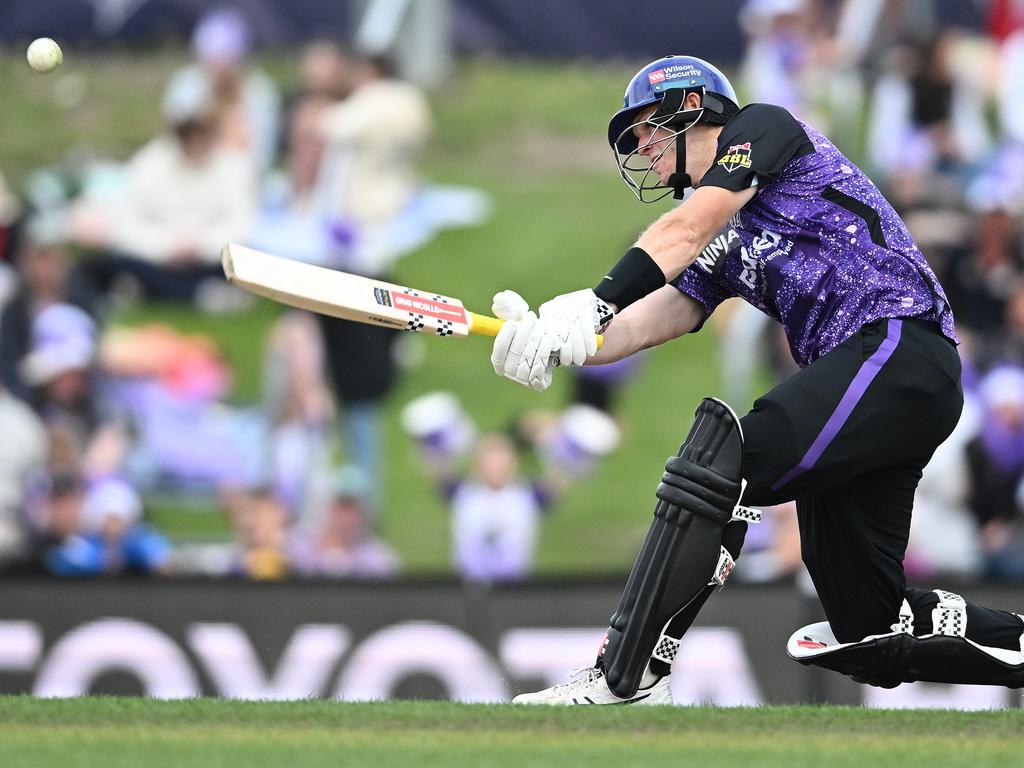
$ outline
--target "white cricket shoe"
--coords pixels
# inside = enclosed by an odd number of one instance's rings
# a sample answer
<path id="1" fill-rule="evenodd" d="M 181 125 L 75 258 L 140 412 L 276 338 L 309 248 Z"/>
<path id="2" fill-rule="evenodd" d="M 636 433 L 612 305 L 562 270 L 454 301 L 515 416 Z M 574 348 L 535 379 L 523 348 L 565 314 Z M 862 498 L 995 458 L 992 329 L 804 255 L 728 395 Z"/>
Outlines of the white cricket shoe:
<path id="1" fill-rule="evenodd" d="M 669 676 L 662 677 L 648 687 L 639 689 L 631 698 L 621 698 L 612 693 L 606 684 L 604 672 L 600 667 L 587 667 L 574 670 L 568 681 L 538 692 L 521 694 L 513 698 L 513 704 L 572 705 L 606 704 L 619 705 L 669 705 L 673 704 L 669 681 Z"/>

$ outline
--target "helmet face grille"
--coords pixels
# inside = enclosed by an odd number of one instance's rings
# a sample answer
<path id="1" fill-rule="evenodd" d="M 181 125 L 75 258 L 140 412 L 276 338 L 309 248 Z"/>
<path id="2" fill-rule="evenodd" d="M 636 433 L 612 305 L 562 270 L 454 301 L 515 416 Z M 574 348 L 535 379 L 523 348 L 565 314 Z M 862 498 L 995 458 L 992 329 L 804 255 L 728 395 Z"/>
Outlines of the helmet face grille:
<path id="1" fill-rule="evenodd" d="M 704 110 L 681 110 L 660 115 L 656 112 L 644 120 L 633 122 L 624 129 L 623 134 L 614 141 L 612 146 L 614 158 L 621 178 L 641 202 L 648 203 L 656 202 L 677 191 L 673 186 L 662 182 L 654 167 L 685 133 L 691 127 L 696 124 Z M 640 126 L 648 126 L 652 131 L 650 138 L 640 146 L 633 129 Z M 641 152 L 653 146 L 657 151 L 651 158 Z"/>

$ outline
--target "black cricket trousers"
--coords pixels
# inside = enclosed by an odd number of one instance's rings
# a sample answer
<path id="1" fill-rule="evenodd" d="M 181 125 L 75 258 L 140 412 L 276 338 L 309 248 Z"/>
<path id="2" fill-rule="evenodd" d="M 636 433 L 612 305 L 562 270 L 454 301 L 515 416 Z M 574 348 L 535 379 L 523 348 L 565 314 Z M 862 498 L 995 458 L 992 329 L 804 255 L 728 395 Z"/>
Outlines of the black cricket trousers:
<path id="1" fill-rule="evenodd" d="M 803 557 L 831 627 L 840 642 L 856 642 L 868 635 L 890 632 L 904 598 L 909 597 L 916 613 L 929 592 L 907 589 L 903 569 L 916 485 L 933 452 L 955 427 L 963 406 L 959 356 L 952 342 L 944 337 L 935 323 L 909 318 L 872 321 L 840 345 L 759 398 L 741 422 L 745 440 L 743 474 L 748 483 L 741 503 L 757 507 L 796 500 Z M 968 604 L 968 636 L 980 643 L 1020 649 L 1021 621 L 1015 615 Z M 919 616 L 914 634 L 931 633 L 931 624 Z"/>

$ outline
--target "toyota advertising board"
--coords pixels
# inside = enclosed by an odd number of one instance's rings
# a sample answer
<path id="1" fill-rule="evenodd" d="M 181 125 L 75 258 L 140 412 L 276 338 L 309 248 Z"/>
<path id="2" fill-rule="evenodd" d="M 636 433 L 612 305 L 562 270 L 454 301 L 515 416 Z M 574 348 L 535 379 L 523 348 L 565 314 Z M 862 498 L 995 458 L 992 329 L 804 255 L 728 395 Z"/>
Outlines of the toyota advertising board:
<path id="1" fill-rule="evenodd" d="M 569 670 L 592 660 L 620 591 L 616 582 L 553 582 L 479 590 L 448 581 L 402 581 L 379 584 L 326 582 L 251 583 L 226 581 L 61 581 L 9 578 L 0 582 L 0 693 L 59 697 L 96 693 L 141 694 L 163 698 L 219 696 L 249 699 L 334 698 L 344 700 L 395 698 L 445 698 L 473 702 L 504 702 L 517 692 L 562 681 Z M 930 706 L 972 709 L 1019 706 L 1017 691 L 979 686 L 905 685 L 891 691 L 859 686 L 835 674 L 800 666 L 785 657 L 785 642 L 794 629 L 817 618 L 813 606 L 791 586 L 729 585 L 726 594 L 709 602 L 696 625 L 686 636 L 672 674 L 677 704 L 748 705 L 813 701 L 895 707 Z M 971 589 L 971 595 L 984 604 L 1009 605 L 1020 599 L 1013 589 Z"/>

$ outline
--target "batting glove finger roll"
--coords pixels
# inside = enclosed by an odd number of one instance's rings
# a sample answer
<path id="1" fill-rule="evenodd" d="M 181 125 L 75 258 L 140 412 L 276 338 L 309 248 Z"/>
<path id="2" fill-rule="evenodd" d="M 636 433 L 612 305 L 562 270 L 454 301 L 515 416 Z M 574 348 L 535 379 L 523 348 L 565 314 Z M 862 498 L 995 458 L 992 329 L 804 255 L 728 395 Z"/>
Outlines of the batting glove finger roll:
<path id="1" fill-rule="evenodd" d="M 529 310 L 529 305 L 519 294 L 511 290 L 503 290 L 494 295 L 492 302 L 492 313 L 500 319 L 507 321 L 519 321 L 526 315 Z"/>

